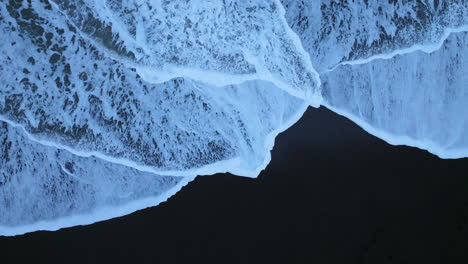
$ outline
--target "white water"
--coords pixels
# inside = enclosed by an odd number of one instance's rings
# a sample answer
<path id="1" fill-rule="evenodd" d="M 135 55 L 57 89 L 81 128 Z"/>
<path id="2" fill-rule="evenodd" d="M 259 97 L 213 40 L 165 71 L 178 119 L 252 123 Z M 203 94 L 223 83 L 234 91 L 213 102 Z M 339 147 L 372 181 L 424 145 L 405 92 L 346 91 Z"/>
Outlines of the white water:
<path id="1" fill-rule="evenodd" d="M 449 0 L 438 6 L 434 4 L 372 2 L 367 6 L 352 2 L 337 6 L 328 1 L 317 0 L 306 2 L 288 0 L 280 1 L 145 1 L 91 0 L 55 1 L 50 9 L 39 0 L 12 5 L 0 2 L 0 35 L 4 41 L 0 46 L 0 122 L 4 131 L 0 159 L 0 235 L 13 235 L 40 230 L 50 230 L 91 223 L 123 215 L 164 201 L 196 176 L 226 172 L 255 178 L 269 163 L 275 137 L 295 123 L 310 105 L 317 107 L 322 104 L 339 114 L 346 116 L 368 131 L 392 144 L 413 146 L 427 150 L 443 158 L 468 157 L 468 135 L 467 8 L 463 1 Z"/>
<path id="2" fill-rule="evenodd" d="M 466 64 L 468 60 L 468 32 L 447 34 L 443 45 L 418 46 L 409 53 L 407 49 L 373 57 L 373 59 L 344 63 L 332 71 L 322 74 L 325 105 L 334 111 L 351 119 L 372 134 L 379 137 L 392 144 L 399 145 L 407 145 L 424 149 L 443 158 L 459 158 L 468 157 L 468 70 Z"/>
<path id="3" fill-rule="evenodd" d="M 374 55 L 367 58 L 360 59 L 342 62 L 330 69 L 325 72 L 330 72 L 343 65 L 360 65 L 369 63 L 375 60 L 386 60 L 391 59 L 395 57 L 420 51 L 428 54 L 432 53 L 441 49 L 445 41 L 449 38 L 451 34 L 458 33 L 462 33 L 468 31 L 468 25 L 466 25 L 456 28 L 446 28 L 442 36 L 437 42 L 433 43 L 418 43 L 412 46 L 407 48 L 397 49 L 392 51 L 388 53 Z"/>
<path id="4" fill-rule="evenodd" d="M 65 227 L 96 222 L 119 216 L 154 205 L 164 201 L 195 177 L 179 177 L 163 176 L 152 173 L 147 173 L 135 170 L 126 166 L 109 163 L 97 158 L 76 156 L 66 151 L 34 142 L 27 138 L 21 130 L 0 120 L 0 142 L 2 142 L 2 160 L 0 160 L 0 235 L 14 235 L 39 230 L 54 230 Z"/>

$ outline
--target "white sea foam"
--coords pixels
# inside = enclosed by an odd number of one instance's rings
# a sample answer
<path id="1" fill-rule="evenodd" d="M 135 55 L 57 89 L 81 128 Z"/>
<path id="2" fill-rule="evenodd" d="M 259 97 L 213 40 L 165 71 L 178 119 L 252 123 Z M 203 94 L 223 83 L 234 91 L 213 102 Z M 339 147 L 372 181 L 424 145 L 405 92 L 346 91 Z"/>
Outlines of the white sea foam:
<path id="1" fill-rule="evenodd" d="M 42 144 L 66 150 L 78 156 L 87 157 L 93 156 L 117 164 L 128 166 L 142 171 L 174 176 L 190 176 L 229 172 L 244 176 L 255 177 L 266 165 L 264 161 L 271 147 L 268 142 L 270 135 L 275 136 L 278 128 L 289 122 L 290 116 L 283 116 L 284 111 L 293 116 L 303 113 L 304 105 L 302 101 L 289 95 L 269 82 L 250 81 L 246 73 L 235 86 L 225 86 L 230 83 L 235 83 L 236 79 L 225 81 L 226 74 L 213 72 L 207 77 L 219 81 L 214 85 L 179 78 L 159 84 L 153 84 L 142 79 L 118 58 L 109 59 L 109 49 L 102 47 L 96 51 L 88 35 L 75 33 L 66 27 L 68 20 L 55 10 L 48 10 L 35 1 L 37 16 L 45 20 L 40 26 L 48 33 L 54 34 L 51 40 L 62 52 L 57 53 L 55 48 L 41 52 L 28 48 L 35 35 L 21 35 L 5 23 L 2 34 L 16 45 L 0 50 L 0 54 L 5 66 L 0 77 L 4 85 L 0 92 L 0 115 L 12 124 L 21 126 L 31 139 Z M 55 55 L 62 60 L 55 66 L 48 61 Z M 21 30 L 21 25 L 11 18 L 11 24 Z M 198 76 L 206 73 L 201 71 L 189 73 Z M 35 58 L 35 64 L 28 63 L 29 58 Z M 240 90 L 244 98 L 235 96 Z M 4 17 L 8 18 L 8 12 L 3 10 Z M 257 127 L 246 132 L 246 127 Z M 196 71 L 192 67 L 186 71 Z M 26 80 L 19 84 L 17 80 Z"/>
<path id="2" fill-rule="evenodd" d="M 432 43 L 417 43 L 407 48 L 397 49 L 392 51 L 388 53 L 378 54 L 366 58 L 348 61 L 344 61 L 338 64 L 325 72 L 329 72 L 334 70 L 339 67 L 345 65 L 357 65 L 366 64 L 372 62 L 376 60 L 386 60 L 391 59 L 395 57 L 420 51 L 428 54 L 432 53 L 441 49 L 445 41 L 449 38 L 451 34 L 464 32 L 468 31 L 468 25 L 464 25 L 457 28 L 445 28 L 444 32 L 440 38 L 436 42 Z"/>
<path id="3" fill-rule="evenodd" d="M 360 117 L 352 113 L 334 106 L 328 105 L 325 101 L 324 106 L 334 112 L 349 119 L 358 125 L 362 128 L 367 132 L 383 140 L 389 144 L 394 145 L 403 145 L 420 148 L 438 156 L 439 157 L 445 159 L 458 159 L 462 157 L 468 157 L 468 149 L 449 150 L 437 144 L 430 140 L 426 139 L 417 139 L 404 135 L 396 135 L 383 129 L 377 128 L 371 124 L 365 121 Z"/>
<path id="4" fill-rule="evenodd" d="M 460 30 L 446 30 L 445 39 L 435 45 L 424 46 L 416 45 L 409 49 L 399 50 L 389 54 L 377 55 L 369 59 L 344 63 L 332 71 L 322 74 L 324 105 L 336 112 L 351 119 L 370 133 L 392 144 L 413 146 L 430 151 L 442 158 L 459 158 L 468 157 L 468 73 L 467 69 L 468 53 L 468 32 Z"/>
<path id="5" fill-rule="evenodd" d="M 82 34 L 98 43 L 102 42 L 101 36 L 87 30 L 87 18 L 83 13 L 90 12 L 104 23 L 110 25 L 114 36 L 137 55 L 133 64 L 141 76 L 147 81 L 154 83 L 162 83 L 178 77 L 186 77 L 212 85 L 223 86 L 242 83 L 247 80 L 259 80 L 268 81 L 291 94 L 305 100 L 316 107 L 320 106 L 320 79 L 298 37 L 289 27 L 284 17 L 285 11 L 279 0 L 257 1 L 227 1 L 213 0 L 205 2 L 193 1 L 130 1 L 124 4 L 109 1 L 105 4 L 100 1 L 83 0 L 83 6 L 77 7 L 66 2 L 56 2 L 55 7 L 65 14 L 69 21 L 75 24 Z M 99 47 L 115 55 L 115 51 L 101 44 Z M 121 57 L 113 57 L 124 62 L 129 62 Z M 132 9 L 135 13 L 128 13 L 128 9 Z M 102 11 L 94 14 L 94 10 Z"/>
<path id="6" fill-rule="evenodd" d="M 466 71 L 467 41 L 466 8 L 461 0 L 449 0 L 443 5 L 419 6 L 419 2 L 371 3 L 367 5 L 351 2 L 337 6 L 328 1 L 284 1 L 287 11 L 278 0 L 256 1 L 169 1 L 66 0 L 53 2 L 52 10 L 41 1 L 33 1 L 12 7 L 10 2 L 0 2 L 0 35 L 5 42 L 0 47 L 0 120 L 9 124 L 1 126 L 3 147 L 0 158 L 0 235 L 13 235 L 40 230 L 54 230 L 64 227 L 87 224 L 123 215 L 164 201 L 196 176 L 226 172 L 255 178 L 270 162 L 275 137 L 298 120 L 309 105 L 317 107 L 322 103 L 330 109 L 349 118 L 369 132 L 392 144 L 416 146 L 445 158 L 468 157 L 468 75 Z"/>
<path id="7" fill-rule="evenodd" d="M 194 178 L 186 177 L 175 186 L 161 195 L 152 197 L 148 197 L 138 200 L 129 202 L 125 204 L 117 206 L 109 206 L 97 208 L 94 211 L 84 214 L 62 217 L 51 220 L 41 220 L 35 223 L 18 226 L 4 226 L 0 225 L 0 236 L 14 236 L 37 231 L 55 231 L 60 229 L 69 227 L 87 225 L 106 220 L 127 215 L 139 210 L 159 205 L 161 203 L 165 202 L 170 197 L 178 192 L 183 187 L 189 183 Z"/>
<path id="8" fill-rule="evenodd" d="M 154 206 L 164 201 L 195 177 L 171 177 L 138 171 L 128 167 L 111 163 L 95 158 L 89 158 L 79 157 L 53 147 L 41 145 L 28 139 L 19 129 L 4 122 L 0 121 L 0 138 L 2 154 L 0 162 L 0 236 L 16 235 L 39 230 L 56 230 L 61 228 L 92 223 L 127 214 L 150 206 Z"/>

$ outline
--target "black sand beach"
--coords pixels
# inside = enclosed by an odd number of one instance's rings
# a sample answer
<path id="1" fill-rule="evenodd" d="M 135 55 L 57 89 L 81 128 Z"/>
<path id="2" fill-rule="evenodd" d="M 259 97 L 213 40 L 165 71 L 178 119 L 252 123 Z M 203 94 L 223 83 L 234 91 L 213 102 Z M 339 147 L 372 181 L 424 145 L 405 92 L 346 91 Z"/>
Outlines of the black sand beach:
<path id="1" fill-rule="evenodd" d="M 164 204 L 126 216 L 86 226 L 70 228 L 54 232 L 37 232 L 21 236 L 0 238 L 0 263 L 15 263 L 25 260 L 49 263 L 95 263 L 99 262 L 160 263 L 318 263 L 426 263 L 468 263 L 468 159 L 442 160 L 425 151 L 405 146 L 392 146 L 369 134 L 350 121 L 324 108 L 316 109 L 310 108 L 298 123 L 278 137 L 272 155 L 272 161 L 256 180 L 224 174 L 199 177 Z"/>

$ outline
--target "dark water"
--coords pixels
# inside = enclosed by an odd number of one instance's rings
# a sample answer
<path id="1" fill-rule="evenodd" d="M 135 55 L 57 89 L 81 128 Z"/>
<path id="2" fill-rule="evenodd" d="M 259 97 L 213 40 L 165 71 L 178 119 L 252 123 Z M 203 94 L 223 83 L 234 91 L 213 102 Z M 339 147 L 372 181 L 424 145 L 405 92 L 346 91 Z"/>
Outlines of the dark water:
<path id="1" fill-rule="evenodd" d="M 123 262 L 142 263 L 282 263 L 468 263 L 468 159 L 456 160 L 442 160 L 424 151 L 410 147 L 392 146 L 368 134 L 348 120 L 324 108 L 308 110 L 299 122 L 278 137 L 271 164 L 257 179 L 242 178 L 226 174 L 200 177 L 161 206 L 137 212 L 131 215 L 87 226 L 66 229 L 55 232 L 39 232 L 11 238 L 0 238 L 0 263 L 15 263 L 21 260 L 67 263 Z"/>

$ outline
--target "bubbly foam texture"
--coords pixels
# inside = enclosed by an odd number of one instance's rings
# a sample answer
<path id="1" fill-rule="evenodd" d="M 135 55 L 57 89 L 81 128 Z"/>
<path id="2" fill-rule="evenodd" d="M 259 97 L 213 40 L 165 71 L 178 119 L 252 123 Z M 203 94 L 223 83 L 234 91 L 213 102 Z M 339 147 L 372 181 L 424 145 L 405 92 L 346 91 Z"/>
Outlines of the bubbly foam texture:
<path id="1" fill-rule="evenodd" d="M 290 26 L 299 36 L 306 51 L 310 53 L 314 67 L 320 73 L 328 70 L 343 62 L 356 61 L 366 59 L 384 54 L 391 54 L 397 50 L 411 52 L 409 48 L 419 45 L 423 48 L 431 46 L 444 40 L 449 29 L 457 29 L 468 25 L 468 6 L 465 0 L 425 1 L 368 1 L 364 3 L 357 1 L 325 0 L 304 1 L 288 0 L 281 0 L 286 9 L 286 19 Z"/>
<path id="2" fill-rule="evenodd" d="M 125 214 L 163 201 L 195 176 L 225 172 L 254 177 L 268 164 L 275 136 L 298 120 L 308 104 L 275 87 L 271 82 L 253 81 L 222 87 L 180 78 L 161 83 L 151 83 L 141 78 L 130 66 L 137 57 L 131 53 L 131 45 L 124 46 L 119 42 L 98 42 L 96 36 L 102 36 L 106 33 L 97 29 L 92 34 L 88 23 L 85 34 L 61 12 L 42 2 L 32 0 L 32 4 L 0 3 L 1 35 L 7 44 L 0 48 L 1 65 L 0 116 L 11 132 L 9 138 L 22 138 L 15 141 L 17 148 L 28 150 L 14 162 L 3 152 L 2 161 L 8 167 L 3 167 L 5 182 L 1 185 L 3 204 L 2 212 L 8 212 L 2 218 L 0 235 L 12 235 L 39 230 L 55 230 L 62 227 L 91 223 Z M 14 198 L 22 195 L 23 187 L 32 192 L 28 199 L 16 200 L 19 204 L 12 204 Z M 42 160 L 35 159 L 38 153 L 55 151 L 63 156 L 48 155 Z M 20 161 L 29 165 L 27 170 L 12 170 Z M 99 188 L 124 189 L 121 193 L 103 191 Z M 172 179 L 173 185 L 163 185 L 160 179 Z M 51 200 L 64 197 L 53 206 Z M 45 170 L 34 171 L 35 166 Z M 67 191 L 76 195 L 67 196 Z"/>
<path id="3" fill-rule="evenodd" d="M 431 42 L 422 44 L 418 43 L 407 48 L 403 48 L 394 50 L 388 53 L 379 54 L 373 55 L 369 57 L 355 60 L 341 62 L 334 67 L 325 72 L 330 72 L 343 65 L 357 65 L 366 64 L 374 61 L 375 60 L 382 60 L 391 59 L 395 57 L 420 51 L 426 53 L 432 53 L 441 49 L 445 41 L 449 38 L 452 33 L 460 33 L 468 31 L 468 25 L 466 25 L 456 28 L 446 28 L 438 41 Z"/>
<path id="4" fill-rule="evenodd" d="M 95 34 L 95 30 L 87 30 L 87 26 L 91 23 L 97 24 L 99 30 L 110 27 L 109 32 L 116 42 L 130 46 L 134 56 L 134 64 L 140 76 L 151 83 L 161 83 L 177 77 L 186 77 L 209 84 L 221 86 L 232 84 L 238 84 L 247 80 L 262 80 L 272 82 L 278 87 L 316 106 L 320 105 L 320 81 L 299 39 L 288 26 L 284 17 L 285 12 L 280 2 L 275 0 L 258 1 L 254 0 L 238 1 L 233 0 L 223 1 L 219 0 L 201 1 L 192 0 L 186 1 L 144 1 L 138 0 L 122 2 L 118 1 L 106 1 L 82 0 L 83 6 L 77 7 L 73 1 L 56 1 L 58 7 L 72 21 L 79 26 L 81 33 L 102 42 L 106 34 Z M 98 22 L 91 21 L 85 12 L 92 12 Z M 107 49 L 115 52 L 119 50 L 118 45 L 108 45 Z"/>
<path id="5" fill-rule="evenodd" d="M 180 177 L 162 176 L 151 173 L 145 173 L 125 166 L 113 164 L 94 157 L 85 158 L 74 155 L 66 151 L 32 142 L 18 129 L 0 121 L 0 137 L 2 158 L 0 164 L 0 235 L 14 235 L 39 230 L 55 230 L 59 228 L 81 224 L 87 224 L 108 219 L 120 215 L 124 212 L 130 212 L 147 207 L 150 201 L 155 205 L 165 200 L 193 178 L 189 177 Z"/>
<path id="6" fill-rule="evenodd" d="M 27 21 L 31 23 L 40 23 L 42 33 L 39 37 L 29 31 L 29 27 L 11 18 L 11 26 L 7 23 L 2 24 L 3 36 L 15 44 L 0 51 L 4 63 L 0 78 L 5 87 L 0 92 L 0 114 L 4 119 L 21 126 L 38 142 L 67 150 L 79 156 L 95 156 L 108 161 L 163 175 L 190 176 L 227 171 L 246 176 L 256 176 L 263 167 L 271 148 L 268 137 L 277 134 L 276 129 L 304 111 L 305 103 L 286 94 L 268 82 L 251 81 L 241 85 L 222 88 L 185 79 L 176 79 L 160 84 L 148 83 L 124 64 L 109 58 L 75 30 L 59 12 L 47 9 L 36 2 Z M 44 35 L 50 36 L 49 43 L 37 50 L 28 48 L 43 39 Z M 237 95 L 233 90 L 241 90 L 244 97 L 253 99 L 247 100 L 238 97 L 226 104 L 227 97 Z M 257 131 L 245 131 L 250 124 L 256 127 Z M 5 19 L 10 14 L 4 9 Z"/>
<path id="7" fill-rule="evenodd" d="M 468 32 L 452 33 L 441 45 L 423 46 L 416 46 L 410 54 L 407 50 L 397 51 L 387 55 L 383 55 L 371 60 L 355 61 L 343 64 L 332 71 L 322 75 L 323 85 L 323 94 L 327 106 L 339 113 L 349 117 L 372 133 L 393 144 L 404 144 L 425 149 L 443 158 L 459 158 L 468 156 L 468 97 L 467 89 L 468 79 L 466 62 L 468 61 Z"/>
<path id="8" fill-rule="evenodd" d="M 198 175 L 226 172 L 255 178 L 268 164 L 275 137 L 298 120 L 309 105 L 316 106 L 321 104 L 351 119 L 368 131 L 392 144 L 404 144 L 428 150 L 444 158 L 468 157 L 467 39 L 468 7 L 463 0 L 391 2 L 295 1 L 291 0 L 239 1 L 210 0 L 206 1 L 34 0 L 0 2 L 0 32 L 3 42 L 0 48 L 0 235 L 14 235 L 37 230 L 54 230 L 69 226 L 87 224 L 126 214 L 162 202 Z"/>
<path id="9" fill-rule="evenodd" d="M 432 1 L 377 1 L 365 3 L 336 1 L 294 1 L 284 0 L 287 21 L 295 32 L 300 36 L 305 48 L 309 52 L 322 80 L 323 104 L 334 111 L 349 118 L 371 133 L 392 144 L 413 146 L 427 150 L 443 158 L 460 158 L 468 156 L 468 129 L 466 122 L 468 110 L 467 85 L 467 40 L 465 35 L 468 30 L 468 6 L 464 0 Z"/>

